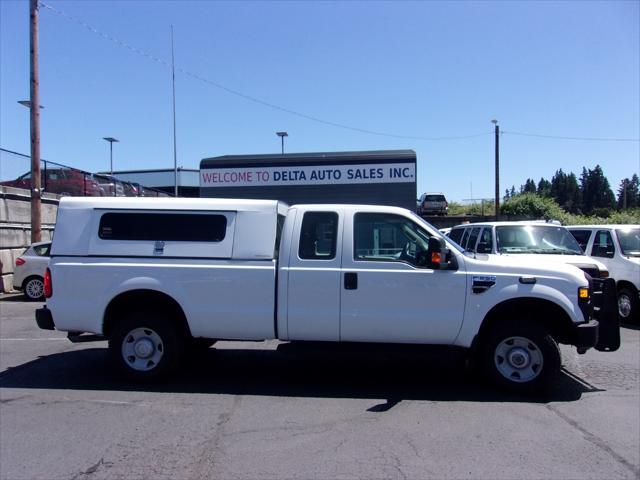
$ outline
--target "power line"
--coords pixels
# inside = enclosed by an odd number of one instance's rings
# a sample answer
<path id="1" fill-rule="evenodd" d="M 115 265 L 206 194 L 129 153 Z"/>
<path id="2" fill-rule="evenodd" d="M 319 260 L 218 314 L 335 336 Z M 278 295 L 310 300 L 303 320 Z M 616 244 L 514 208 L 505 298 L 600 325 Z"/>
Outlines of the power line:
<path id="1" fill-rule="evenodd" d="M 402 135 L 366 129 L 326 120 L 281 106 L 252 96 L 230 88 L 176 65 L 177 70 L 185 75 L 231 94 L 260 105 L 315 122 L 334 127 L 374 135 L 402 139 L 431 141 L 471 139 L 492 134 L 492 132 L 486 132 L 469 135 L 449 136 L 436 136 L 432 137 L 422 136 Z M 171 69 L 171 63 L 165 60 L 140 49 L 101 31 L 83 21 L 63 12 L 44 2 L 40 2 L 40 5 L 70 21 L 78 24 L 93 33 L 107 40 L 166 67 Z"/>
<path id="2" fill-rule="evenodd" d="M 509 131 L 502 131 L 503 134 L 508 134 L 512 135 L 532 137 L 552 139 L 565 140 L 588 141 L 600 141 L 623 142 L 640 142 L 640 139 L 626 138 L 618 138 L 596 137 L 578 137 L 560 136 L 537 134 L 519 132 Z"/>

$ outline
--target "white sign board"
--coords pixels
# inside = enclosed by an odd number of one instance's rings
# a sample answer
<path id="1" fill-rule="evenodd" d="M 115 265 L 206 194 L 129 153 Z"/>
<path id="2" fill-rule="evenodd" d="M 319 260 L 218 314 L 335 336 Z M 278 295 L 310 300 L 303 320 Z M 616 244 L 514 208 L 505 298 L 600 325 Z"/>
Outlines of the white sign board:
<path id="1" fill-rule="evenodd" d="M 314 166 L 292 166 L 236 168 L 209 168 L 200 170 L 200 187 L 233 187 L 266 186 L 319 185 L 389 183 L 403 183 L 415 181 L 415 163 L 390 163 L 388 164 L 338 165 Z"/>

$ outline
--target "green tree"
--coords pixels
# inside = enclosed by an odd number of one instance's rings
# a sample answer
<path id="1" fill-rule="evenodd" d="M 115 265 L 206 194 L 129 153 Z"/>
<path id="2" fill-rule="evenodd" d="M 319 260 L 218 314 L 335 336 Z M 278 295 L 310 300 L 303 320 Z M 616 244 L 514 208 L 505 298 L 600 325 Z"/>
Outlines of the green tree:
<path id="1" fill-rule="evenodd" d="M 640 180 L 637 174 L 633 174 L 631 179 L 626 178 L 622 180 L 618 189 L 618 196 L 617 205 L 619 209 L 627 208 L 627 209 L 639 207 L 640 205 Z"/>
<path id="2" fill-rule="evenodd" d="M 583 168 L 581 179 L 582 207 L 583 213 L 590 215 L 595 213 L 599 216 L 608 216 L 610 210 L 616 207 L 615 197 L 605 176 L 601 167 L 597 164 L 594 170 Z"/>
<path id="3" fill-rule="evenodd" d="M 541 178 L 538 184 L 537 189 L 537 194 L 544 197 L 550 197 L 551 195 L 551 183 L 547 180 L 543 178 Z"/>
<path id="4" fill-rule="evenodd" d="M 532 179 L 527 179 L 524 185 L 520 189 L 521 193 L 537 193 L 537 189 L 535 181 Z"/>

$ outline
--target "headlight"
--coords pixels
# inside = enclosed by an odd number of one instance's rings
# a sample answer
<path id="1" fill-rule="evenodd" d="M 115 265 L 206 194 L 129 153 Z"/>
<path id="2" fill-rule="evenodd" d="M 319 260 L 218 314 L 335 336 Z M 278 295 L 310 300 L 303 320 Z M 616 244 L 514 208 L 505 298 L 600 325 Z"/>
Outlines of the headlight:
<path id="1" fill-rule="evenodd" d="M 609 272 L 606 270 L 600 270 L 600 278 L 609 278 Z"/>

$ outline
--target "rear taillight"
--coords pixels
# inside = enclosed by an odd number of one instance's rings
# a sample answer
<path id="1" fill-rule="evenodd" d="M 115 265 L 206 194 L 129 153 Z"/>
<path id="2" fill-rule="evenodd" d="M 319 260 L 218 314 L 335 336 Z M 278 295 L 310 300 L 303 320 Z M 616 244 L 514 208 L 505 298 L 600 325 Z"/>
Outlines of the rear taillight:
<path id="1" fill-rule="evenodd" d="M 49 268 L 47 268 L 45 273 L 44 282 L 44 294 L 46 298 L 51 298 L 53 291 L 52 287 L 52 283 L 51 272 Z"/>
<path id="2" fill-rule="evenodd" d="M 609 278 L 609 272 L 606 270 L 600 270 L 600 278 Z"/>
<path id="3" fill-rule="evenodd" d="M 15 262 L 15 265 L 18 266 L 24 265 L 26 263 L 24 259 L 20 258 L 17 258 Z"/>

